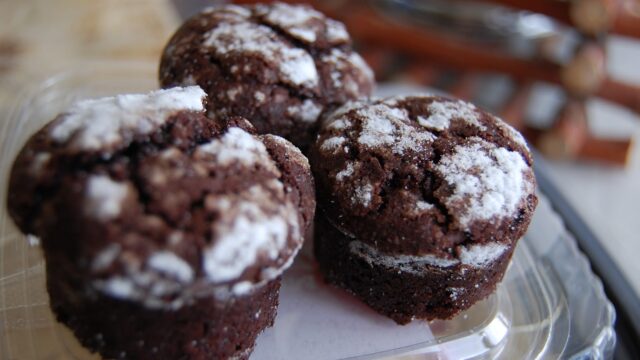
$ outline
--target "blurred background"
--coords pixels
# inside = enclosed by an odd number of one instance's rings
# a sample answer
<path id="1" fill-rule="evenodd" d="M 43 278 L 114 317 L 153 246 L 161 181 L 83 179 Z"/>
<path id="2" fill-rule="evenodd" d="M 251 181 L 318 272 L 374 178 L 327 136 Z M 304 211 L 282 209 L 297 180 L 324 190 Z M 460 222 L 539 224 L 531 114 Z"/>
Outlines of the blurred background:
<path id="1" fill-rule="evenodd" d="M 345 23 L 359 50 L 374 70 L 379 82 L 434 88 L 471 101 L 501 116 L 525 134 L 528 140 L 544 157 L 545 173 L 561 195 L 595 234 L 604 252 L 622 272 L 636 298 L 640 292 L 640 194 L 640 102 L 640 2 L 636 0 L 497 0 L 493 1 L 433 0 L 384 0 L 368 1 L 319 0 L 306 2 Z M 185 18 L 216 1 L 194 0 L 28 0 L 22 1 L 0 0 L 0 122 L 20 99 L 21 90 L 31 87 L 56 74 L 97 64 L 116 62 L 132 63 L 156 71 L 160 52 L 170 36 Z"/>

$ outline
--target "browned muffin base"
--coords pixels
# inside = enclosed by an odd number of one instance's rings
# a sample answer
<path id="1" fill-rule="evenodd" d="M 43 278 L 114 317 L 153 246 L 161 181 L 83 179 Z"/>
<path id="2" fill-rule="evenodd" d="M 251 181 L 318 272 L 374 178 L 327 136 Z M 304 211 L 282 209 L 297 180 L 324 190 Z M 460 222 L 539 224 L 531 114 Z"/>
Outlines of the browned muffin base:
<path id="1" fill-rule="evenodd" d="M 426 265 L 423 274 L 418 275 L 408 272 L 402 272 L 395 268 L 372 264 L 350 252 L 349 244 L 353 239 L 345 235 L 327 222 L 320 211 L 315 223 L 314 253 L 321 271 L 328 282 L 346 289 L 379 313 L 392 319 L 399 324 L 406 324 L 415 319 L 449 319 L 492 293 L 503 277 L 513 252 L 513 245 L 501 256 L 485 268 L 473 268 L 462 264 L 447 268 Z M 462 267 L 466 268 L 463 275 L 461 271 Z"/>
<path id="2" fill-rule="evenodd" d="M 109 359 L 248 359 L 254 346 L 257 336 L 266 328 L 272 326 L 277 312 L 278 298 L 281 280 L 278 278 L 257 289 L 254 293 L 223 302 L 212 297 L 203 298 L 190 305 L 186 305 L 176 311 L 148 309 L 137 304 L 108 297 L 96 293 L 94 297 L 78 297 L 69 289 L 74 287 L 73 281 L 68 281 L 64 271 L 57 271 L 54 263 L 47 263 L 47 284 L 51 307 L 58 321 L 69 327 L 83 346 Z"/>

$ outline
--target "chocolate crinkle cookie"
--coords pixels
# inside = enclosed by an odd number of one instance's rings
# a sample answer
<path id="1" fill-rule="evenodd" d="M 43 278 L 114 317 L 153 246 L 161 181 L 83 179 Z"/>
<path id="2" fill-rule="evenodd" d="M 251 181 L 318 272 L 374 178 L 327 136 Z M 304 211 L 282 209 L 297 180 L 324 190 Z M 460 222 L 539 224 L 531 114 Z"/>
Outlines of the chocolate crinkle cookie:
<path id="1" fill-rule="evenodd" d="M 313 184 L 307 159 L 290 142 L 273 135 L 256 136 L 250 122 L 237 117 L 223 123 L 205 117 L 205 93 L 198 86 L 156 91 L 146 95 L 126 95 L 78 102 L 34 135 L 19 153 L 11 171 L 8 204 L 11 216 L 22 231 L 40 237 L 45 256 L 50 304 L 59 321 L 69 326 L 83 345 L 107 358 L 139 359 L 248 358 L 257 335 L 274 321 L 282 272 L 289 266 L 301 246 L 304 234 L 313 217 L 315 205 Z"/>
<path id="2" fill-rule="evenodd" d="M 209 8 L 186 22 L 179 28 L 167 45 L 162 56 L 159 72 L 162 87 L 197 84 L 207 92 L 212 101 L 208 107 L 210 118 L 224 118 L 234 115 L 243 116 L 250 120 L 259 133 L 271 133 L 283 136 L 305 150 L 314 139 L 318 120 L 322 113 L 346 102 L 371 94 L 374 84 L 373 74 L 361 57 L 353 51 L 350 38 L 343 24 L 328 18 L 308 6 L 276 3 L 245 6 L 227 5 Z"/>
<path id="3" fill-rule="evenodd" d="M 380 313 L 403 325 L 413 319 L 450 318 L 491 293 L 502 278 L 517 242 L 525 233 L 537 203 L 531 155 L 522 136 L 503 121 L 463 101 L 425 95 L 400 97 L 350 103 L 328 116 L 311 151 L 311 162 L 318 186 L 318 211 L 314 248 L 321 270 L 329 281 L 347 289 Z"/>

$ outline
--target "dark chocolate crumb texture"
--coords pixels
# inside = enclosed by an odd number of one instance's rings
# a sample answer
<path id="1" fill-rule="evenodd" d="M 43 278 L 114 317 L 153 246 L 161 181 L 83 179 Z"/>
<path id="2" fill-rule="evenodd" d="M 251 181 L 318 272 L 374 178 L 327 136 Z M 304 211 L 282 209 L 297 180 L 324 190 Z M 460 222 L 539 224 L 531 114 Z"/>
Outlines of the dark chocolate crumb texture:
<path id="1" fill-rule="evenodd" d="M 205 92 L 196 86 L 156 91 L 146 95 L 126 95 L 78 102 L 33 136 L 18 155 L 11 172 L 8 201 L 9 213 L 22 231 L 41 238 L 47 267 L 47 283 L 51 305 L 59 320 L 69 326 L 84 345 L 108 358 L 210 358 L 247 357 L 259 332 L 272 324 L 276 309 L 280 275 L 290 265 L 313 218 L 315 204 L 313 184 L 307 159 L 290 142 L 273 135 L 257 136 L 248 120 L 233 117 L 226 123 L 205 117 Z"/>
<path id="2" fill-rule="evenodd" d="M 316 225 L 315 250 L 323 272 L 329 280 L 350 290 L 378 311 L 403 324 L 414 318 L 449 318 L 490 293 L 502 277 L 517 241 L 525 232 L 537 202 L 531 156 L 522 135 L 501 120 L 463 101 L 431 96 L 404 96 L 372 101 L 353 102 L 335 111 L 324 122 L 311 153 L 313 170 L 318 184 L 319 218 Z"/>
<path id="3" fill-rule="evenodd" d="M 168 43 L 163 53 L 159 73 L 162 87 L 198 84 L 208 93 L 212 101 L 208 107 L 210 117 L 225 118 L 232 115 L 244 116 L 251 121 L 259 133 L 271 133 L 283 136 L 304 149 L 313 141 L 319 117 L 325 111 L 351 100 L 370 95 L 374 85 L 373 74 L 361 57 L 353 51 L 350 38 L 343 24 L 328 18 L 308 6 L 276 3 L 247 6 L 227 5 L 209 8 L 185 22 Z"/>

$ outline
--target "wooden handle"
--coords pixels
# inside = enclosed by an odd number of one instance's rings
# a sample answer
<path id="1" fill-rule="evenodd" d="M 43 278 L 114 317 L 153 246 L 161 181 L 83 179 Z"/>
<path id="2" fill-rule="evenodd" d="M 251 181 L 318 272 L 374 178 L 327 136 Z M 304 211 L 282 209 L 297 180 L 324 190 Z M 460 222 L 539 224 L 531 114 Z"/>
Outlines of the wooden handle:
<path id="1" fill-rule="evenodd" d="M 582 147 L 579 150 L 576 158 L 594 161 L 598 161 L 614 165 L 624 166 L 628 164 L 630 152 L 633 146 L 633 142 L 631 138 L 625 139 L 600 139 L 589 135 L 585 140 Z"/>
<path id="2" fill-rule="evenodd" d="M 618 9 L 617 15 L 612 26 L 615 33 L 632 37 L 640 38 L 640 3 L 635 0 L 618 0 L 621 2 Z"/>
<path id="3" fill-rule="evenodd" d="M 538 133 L 536 137 L 536 144 L 543 154 L 553 159 L 570 160 L 575 159 L 593 161 L 598 161 L 612 165 L 624 166 L 628 163 L 630 151 L 633 145 L 631 138 L 617 139 L 600 139 L 590 134 L 587 125 L 587 114 L 584 102 L 575 99 L 569 101 L 560 112 L 552 128 L 545 132 Z"/>
<path id="4" fill-rule="evenodd" d="M 539 137 L 537 145 L 539 149 L 546 155 L 551 158 L 558 159 L 570 159 L 574 158 L 582 147 L 588 132 L 588 128 L 586 118 L 586 109 L 583 101 L 570 100 L 560 112 L 552 128 Z"/>
<path id="5" fill-rule="evenodd" d="M 569 12 L 572 23 L 580 30 L 584 33 L 591 35 L 596 35 L 608 31 L 613 23 L 617 15 L 618 4 L 616 0 L 571 0 Z"/>
<path id="6" fill-rule="evenodd" d="M 600 87 L 596 93 L 597 96 L 623 106 L 640 114 L 640 86 L 634 84 L 630 84 L 607 77 L 603 81 Z"/>
<path id="7" fill-rule="evenodd" d="M 568 25 L 574 26 L 584 33 L 592 36 L 605 32 L 609 32 L 633 37 L 640 38 L 640 4 L 634 0 L 573 0 L 569 1 L 547 0 L 537 0 L 533 1 L 523 0 L 491 0 L 490 2 L 518 9 L 526 10 L 546 15 Z"/>
<path id="8" fill-rule="evenodd" d="M 598 43 L 587 43 L 580 48 L 576 53 L 573 59 L 562 69 L 561 74 L 562 83 L 569 93 L 574 96 L 585 97 L 596 92 L 606 76 L 605 59 L 605 54 L 603 49 Z"/>

